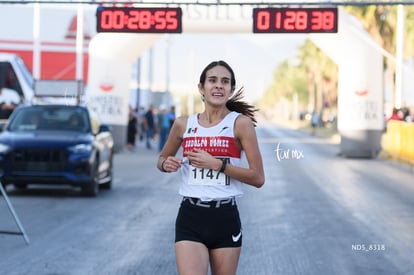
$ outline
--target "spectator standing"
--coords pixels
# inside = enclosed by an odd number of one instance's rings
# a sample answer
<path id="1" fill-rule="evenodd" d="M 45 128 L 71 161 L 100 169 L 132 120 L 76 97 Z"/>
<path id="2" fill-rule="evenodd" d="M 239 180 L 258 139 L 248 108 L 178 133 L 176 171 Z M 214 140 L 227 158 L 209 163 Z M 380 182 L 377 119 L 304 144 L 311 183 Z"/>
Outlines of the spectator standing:
<path id="1" fill-rule="evenodd" d="M 170 126 L 169 128 L 171 129 L 173 123 L 174 123 L 176 116 L 175 111 L 175 107 L 173 106 L 172 105 L 168 114 L 169 122 Z"/>
<path id="2" fill-rule="evenodd" d="M 155 133 L 155 125 L 154 110 L 154 106 L 151 104 L 149 107 L 148 111 L 145 113 L 144 118 L 144 124 L 146 143 L 146 148 L 148 149 L 152 149 L 152 147 L 151 142 L 154 137 Z"/>
<path id="3" fill-rule="evenodd" d="M 395 106 L 392 110 L 392 114 L 391 115 L 387 120 L 387 121 L 394 120 L 401 120 L 401 116 L 402 114 L 399 109 L 398 110 Z"/>
<path id="4" fill-rule="evenodd" d="M 402 119 L 403 121 L 410 122 L 411 118 L 410 113 L 410 111 L 408 107 L 402 107 L 401 109 L 401 113 Z"/>
<path id="5" fill-rule="evenodd" d="M 159 139 L 159 152 L 162 150 L 169 134 L 170 126 L 169 114 L 166 107 L 164 105 L 160 105 L 160 110 L 158 114 L 158 119 Z"/>
<path id="6" fill-rule="evenodd" d="M 134 112 L 132 108 L 130 108 L 129 113 L 127 131 L 127 146 L 128 150 L 133 151 L 135 148 L 136 139 L 137 131 L 137 120 Z"/>
<path id="7" fill-rule="evenodd" d="M 135 115 L 136 115 L 137 119 L 137 125 L 139 137 L 139 140 L 140 142 L 144 140 L 145 132 L 145 108 L 141 106 L 141 107 L 138 108 Z"/>
<path id="8" fill-rule="evenodd" d="M 311 134 L 314 135 L 316 134 L 316 128 L 318 127 L 319 121 L 319 115 L 317 111 L 313 111 L 312 113 L 311 120 L 311 125 L 312 131 L 311 129 Z"/>

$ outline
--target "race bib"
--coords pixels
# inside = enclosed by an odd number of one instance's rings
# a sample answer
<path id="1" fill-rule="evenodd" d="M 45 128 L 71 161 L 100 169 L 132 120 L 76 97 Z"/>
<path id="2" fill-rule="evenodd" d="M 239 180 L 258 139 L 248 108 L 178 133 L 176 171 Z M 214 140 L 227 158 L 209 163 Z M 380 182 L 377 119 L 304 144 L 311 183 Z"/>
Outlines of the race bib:
<path id="1" fill-rule="evenodd" d="M 218 171 L 216 171 L 212 169 L 202 168 L 198 168 L 191 165 L 191 162 L 190 164 L 188 176 L 188 184 L 193 185 L 207 186 L 228 185 L 230 184 L 230 178 L 226 175 L 225 174 Z M 226 161 L 229 162 L 229 160 L 227 157 Z"/>

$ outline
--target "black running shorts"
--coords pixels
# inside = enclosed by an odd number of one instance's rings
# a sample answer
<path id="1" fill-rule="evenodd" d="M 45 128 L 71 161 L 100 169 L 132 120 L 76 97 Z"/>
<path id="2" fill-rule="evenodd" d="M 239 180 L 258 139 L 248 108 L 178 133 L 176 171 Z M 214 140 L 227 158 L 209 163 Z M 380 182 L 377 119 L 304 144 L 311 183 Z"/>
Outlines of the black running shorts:
<path id="1" fill-rule="evenodd" d="M 179 210 L 176 221 L 176 229 L 175 242 L 186 240 L 203 243 L 209 249 L 213 249 L 229 247 L 241 247 L 242 241 L 241 223 L 237 206 L 234 198 L 227 199 L 218 201 L 204 202 L 196 198 L 184 197 Z"/>

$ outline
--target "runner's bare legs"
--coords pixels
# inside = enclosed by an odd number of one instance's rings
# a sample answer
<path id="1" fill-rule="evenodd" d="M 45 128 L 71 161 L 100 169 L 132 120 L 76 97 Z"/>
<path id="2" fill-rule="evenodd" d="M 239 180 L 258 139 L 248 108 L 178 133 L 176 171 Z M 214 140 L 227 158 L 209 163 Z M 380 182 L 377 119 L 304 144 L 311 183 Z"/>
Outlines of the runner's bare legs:
<path id="1" fill-rule="evenodd" d="M 209 251 L 203 244 L 197 242 L 187 241 L 180 241 L 175 244 L 176 259 L 178 271 L 180 275 L 206 275 L 208 272 L 209 257 L 210 258 L 212 275 L 229 275 L 236 274 L 238 262 L 240 255 L 241 249 L 240 247 L 230 248 L 224 248 L 214 249 Z"/>

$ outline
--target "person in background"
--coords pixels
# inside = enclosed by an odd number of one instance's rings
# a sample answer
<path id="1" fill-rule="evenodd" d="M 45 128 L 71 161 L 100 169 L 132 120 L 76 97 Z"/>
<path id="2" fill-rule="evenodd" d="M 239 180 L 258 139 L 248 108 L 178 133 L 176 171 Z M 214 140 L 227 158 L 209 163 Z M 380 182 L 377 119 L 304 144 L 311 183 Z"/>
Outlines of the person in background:
<path id="1" fill-rule="evenodd" d="M 242 243 L 242 227 L 237 205 L 236 199 L 243 194 L 242 187 L 244 183 L 258 188 L 263 185 L 265 180 L 262 160 L 255 129 L 256 120 L 254 116 L 256 109 L 242 100 L 242 89 L 235 92 L 236 84 L 234 72 L 230 66 L 224 61 L 213 61 L 202 72 L 199 80 L 198 89 L 204 103 L 204 112 L 185 117 L 179 117 L 175 120 L 165 145 L 159 155 L 157 166 L 160 171 L 167 173 L 180 171 L 181 177 L 179 193 L 183 198 L 176 218 L 175 249 L 177 269 L 179 274 L 207 274 L 210 263 L 211 273 L 217 275 L 232 275 L 236 274 Z M 247 158 L 247 166 L 242 165 L 242 156 Z M 182 156 L 177 158 L 176 154 L 182 146 Z"/>
<path id="2" fill-rule="evenodd" d="M 175 120 L 176 116 L 175 111 L 175 107 L 173 106 L 171 106 L 170 111 L 168 113 L 170 128 L 169 126 L 170 130 Z"/>
<path id="3" fill-rule="evenodd" d="M 402 112 L 401 114 L 400 110 L 395 107 L 392 109 L 392 113 L 391 115 L 387 120 L 387 121 L 396 120 L 401 120 L 402 116 Z"/>
<path id="4" fill-rule="evenodd" d="M 131 108 L 130 108 L 128 117 L 127 136 L 127 146 L 128 150 L 132 151 L 135 149 L 135 145 L 137 132 L 137 120 L 133 109 Z"/>
<path id="5" fill-rule="evenodd" d="M 159 109 L 160 111 L 158 114 L 158 119 L 159 139 L 159 152 L 161 152 L 162 148 L 163 148 L 168 136 L 170 129 L 170 124 L 169 115 L 167 111 L 167 109 L 165 105 L 161 105 Z"/>
<path id="6" fill-rule="evenodd" d="M 16 107 L 21 103 L 21 99 L 17 92 L 14 90 L 7 88 L 2 85 L 0 85 L 0 119 L 8 119 L 11 114 Z"/>
<path id="7" fill-rule="evenodd" d="M 401 116 L 402 118 L 400 119 L 406 122 L 410 122 L 411 120 L 410 111 L 408 107 L 405 106 L 400 109 L 401 111 Z"/>
<path id="8" fill-rule="evenodd" d="M 138 129 L 139 139 L 140 142 L 144 140 L 145 130 L 145 108 L 141 106 L 141 107 L 138 108 L 135 115 L 137 118 Z"/>
<path id="9" fill-rule="evenodd" d="M 32 129 L 39 129 L 41 124 L 41 114 L 37 112 L 33 112 L 35 113 L 26 114 L 29 115 L 27 119 L 27 116 L 25 120 L 28 120 L 29 128 Z"/>
<path id="10" fill-rule="evenodd" d="M 152 149 L 151 141 L 154 137 L 155 133 L 155 125 L 154 110 L 154 106 L 151 104 L 148 109 L 144 116 L 144 124 L 146 143 L 146 148 L 148 149 Z"/>
<path id="11" fill-rule="evenodd" d="M 319 115 L 317 111 L 313 111 L 312 113 L 311 120 L 311 134 L 314 135 L 316 134 L 316 128 L 318 127 L 319 121 Z"/>

